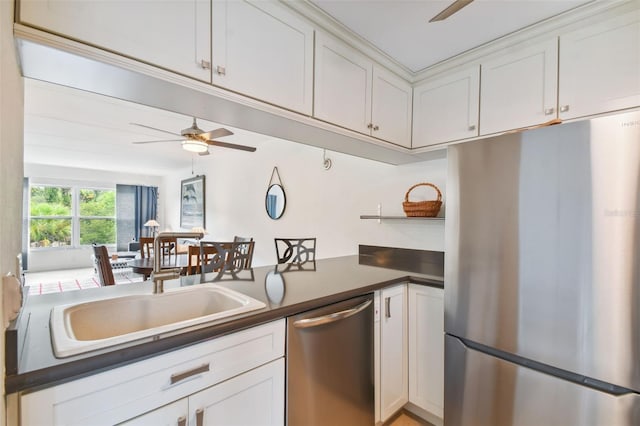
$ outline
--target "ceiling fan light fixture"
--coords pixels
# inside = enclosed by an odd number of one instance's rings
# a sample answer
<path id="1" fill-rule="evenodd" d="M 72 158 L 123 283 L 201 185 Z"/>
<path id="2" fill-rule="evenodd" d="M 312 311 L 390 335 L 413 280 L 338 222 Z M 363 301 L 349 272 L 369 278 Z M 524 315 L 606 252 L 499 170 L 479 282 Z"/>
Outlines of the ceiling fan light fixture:
<path id="1" fill-rule="evenodd" d="M 457 12 L 472 2 L 474 0 L 455 0 L 454 2 L 435 16 L 429 20 L 430 24 L 432 22 L 441 21 L 449 17 Z"/>
<path id="2" fill-rule="evenodd" d="M 207 151 L 208 150 L 208 146 L 206 142 L 201 141 L 197 140 L 184 140 L 186 141 L 182 141 L 182 148 L 187 151 L 197 153 L 202 153 Z"/>

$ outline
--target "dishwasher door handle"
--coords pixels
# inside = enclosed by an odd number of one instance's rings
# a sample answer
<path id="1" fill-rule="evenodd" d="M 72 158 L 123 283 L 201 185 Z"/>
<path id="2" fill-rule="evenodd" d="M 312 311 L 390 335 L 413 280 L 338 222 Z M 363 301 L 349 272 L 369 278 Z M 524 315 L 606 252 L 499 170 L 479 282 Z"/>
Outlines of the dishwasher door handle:
<path id="1" fill-rule="evenodd" d="M 298 320 L 293 323 L 294 327 L 299 328 L 307 328 L 321 325 L 330 323 L 344 319 L 359 313 L 368 307 L 372 302 L 371 298 L 361 304 L 353 308 L 318 317 Z"/>

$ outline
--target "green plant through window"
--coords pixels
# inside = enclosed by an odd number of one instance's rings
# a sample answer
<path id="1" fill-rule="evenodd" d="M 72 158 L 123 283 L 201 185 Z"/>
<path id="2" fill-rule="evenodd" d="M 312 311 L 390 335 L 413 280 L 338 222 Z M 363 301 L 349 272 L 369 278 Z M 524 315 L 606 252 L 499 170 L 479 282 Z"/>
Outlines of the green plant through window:
<path id="1" fill-rule="evenodd" d="M 115 190 L 109 189 L 93 189 L 85 188 L 39 185 L 30 187 L 30 244 L 31 248 L 48 247 L 63 247 L 93 244 L 115 244 L 116 238 L 115 201 Z"/>

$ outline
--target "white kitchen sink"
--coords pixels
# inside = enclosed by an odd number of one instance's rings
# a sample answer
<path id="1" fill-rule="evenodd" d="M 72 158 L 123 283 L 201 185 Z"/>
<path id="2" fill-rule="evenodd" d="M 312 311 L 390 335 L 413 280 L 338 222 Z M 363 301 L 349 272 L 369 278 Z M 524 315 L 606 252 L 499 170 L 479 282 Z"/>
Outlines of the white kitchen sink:
<path id="1" fill-rule="evenodd" d="M 56 306 L 51 310 L 50 325 L 54 352 L 57 357 L 64 357 L 102 348 L 182 328 L 228 317 L 266 307 L 264 303 L 235 291 L 212 284 L 205 284 L 187 288 L 169 291 L 162 294 L 145 294 L 120 297 L 77 304 Z"/>

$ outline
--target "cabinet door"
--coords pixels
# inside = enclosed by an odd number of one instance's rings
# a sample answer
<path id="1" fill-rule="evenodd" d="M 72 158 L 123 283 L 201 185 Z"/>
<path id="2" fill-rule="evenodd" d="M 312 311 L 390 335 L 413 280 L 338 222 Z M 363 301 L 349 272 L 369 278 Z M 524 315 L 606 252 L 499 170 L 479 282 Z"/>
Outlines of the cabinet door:
<path id="1" fill-rule="evenodd" d="M 213 83 L 220 86 L 276 105 L 310 115 L 312 110 L 314 28 L 276 3 L 252 1 L 227 0 L 213 2 Z"/>
<path id="2" fill-rule="evenodd" d="M 373 70 L 372 105 L 372 124 L 371 135 L 378 138 L 410 148 L 411 144 L 412 93 L 411 85 L 403 79 L 380 67 L 374 65 Z"/>
<path id="3" fill-rule="evenodd" d="M 84 43 L 102 48 L 179 73 L 208 82 L 212 81 L 210 68 L 211 48 L 210 21 L 211 11 L 210 0 L 138 1 L 126 2 L 118 0 L 48 0 L 21 0 L 19 11 L 19 21 Z"/>
<path id="4" fill-rule="evenodd" d="M 372 62 L 358 52 L 336 39 L 326 34 L 318 32 L 316 36 L 315 85 L 314 117 L 363 133 L 370 134 Z"/>
<path id="5" fill-rule="evenodd" d="M 476 65 L 452 74 L 427 80 L 414 88 L 413 108 L 414 112 L 412 146 L 416 148 L 473 137 L 478 135 L 480 79 L 480 65 Z"/>
<path id="6" fill-rule="evenodd" d="M 640 106 L 640 14 L 636 11 L 592 25 L 560 37 L 560 91 L 559 96 L 560 118 L 567 119 Z"/>
<path id="7" fill-rule="evenodd" d="M 480 134 L 484 135 L 543 123 L 557 117 L 556 109 L 557 97 L 557 51 L 557 38 L 523 48 L 517 47 L 511 52 L 483 63 L 481 70 Z"/>
<path id="8" fill-rule="evenodd" d="M 423 409 L 441 418 L 443 417 L 444 397 L 444 316 L 443 289 L 411 284 L 409 290 L 409 401 Z"/>
<path id="9" fill-rule="evenodd" d="M 188 401 L 187 397 L 137 417 L 133 419 L 119 424 L 121 426 L 187 426 L 188 406 Z"/>
<path id="10" fill-rule="evenodd" d="M 280 358 L 268 364 L 245 373 L 220 384 L 195 394 L 189 397 L 189 407 L 190 413 L 189 424 L 201 426 L 208 425 L 284 425 L 285 397 L 284 358 Z"/>
<path id="11" fill-rule="evenodd" d="M 381 295 L 381 313 L 380 366 L 381 370 L 380 379 L 380 388 L 381 420 L 385 421 L 408 401 L 408 361 L 406 291 L 406 285 L 403 284 L 382 290 Z"/>

